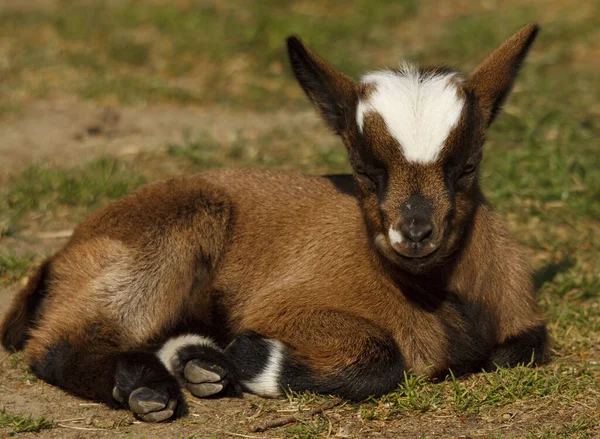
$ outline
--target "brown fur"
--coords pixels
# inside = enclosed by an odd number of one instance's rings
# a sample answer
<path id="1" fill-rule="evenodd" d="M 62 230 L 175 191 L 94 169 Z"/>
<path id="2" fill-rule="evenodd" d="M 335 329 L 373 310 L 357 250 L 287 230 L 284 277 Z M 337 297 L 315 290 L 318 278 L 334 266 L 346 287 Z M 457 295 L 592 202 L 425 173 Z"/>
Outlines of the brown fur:
<path id="1" fill-rule="evenodd" d="M 323 345 L 326 356 L 343 355 L 348 349 L 355 354 L 363 346 L 343 324 L 337 329 L 331 310 L 373 321 L 393 334 L 407 360 L 407 366 L 417 372 L 434 374 L 445 367 L 447 338 L 440 320 L 449 318 L 461 325 L 460 318 L 444 307 L 434 312 L 421 308 L 402 295 L 395 284 L 382 273 L 383 268 L 374 256 L 361 221 L 361 212 L 354 198 L 339 192 L 331 183 L 321 178 L 263 171 L 214 171 L 202 175 L 173 180 L 168 184 L 182 186 L 194 192 L 171 201 L 170 212 L 190 207 L 180 202 L 193 195 L 201 196 L 206 186 L 220 188 L 222 200 L 235 199 L 235 222 L 229 237 L 230 243 L 213 280 L 204 288 L 193 287 L 198 272 L 182 269 L 186 261 L 197 263 L 196 244 L 218 231 L 216 227 L 185 232 L 172 241 L 156 244 L 166 238 L 151 240 L 139 232 L 127 238 L 130 244 L 114 239 L 112 229 L 103 228 L 107 221 L 118 220 L 125 229 L 143 231 L 156 222 L 158 217 L 135 216 L 131 224 L 120 216 L 125 208 L 132 212 L 141 196 L 128 197 L 108 206 L 82 224 L 67 247 L 53 260 L 54 274 L 49 301 L 39 329 L 34 330 L 26 350 L 28 357 L 36 358 L 61 335 L 68 334 L 77 341 L 95 321 L 109 321 L 120 328 L 120 338 L 114 341 L 123 349 L 141 346 L 173 324 L 183 306 L 209 314 L 210 303 L 206 303 L 209 289 L 220 291 L 230 319 L 226 324 L 234 333 L 244 329 L 251 329 L 291 344 L 301 328 L 310 329 L 311 336 L 295 346 L 301 355 L 314 360 L 317 368 L 323 354 L 312 352 L 315 346 L 313 336 L 323 339 L 332 328 L 347 336 L 331 338 L 331 343 L 345 345 L 333 350 Z M 481 317 L 481 324 L 498 341 L 542 322 L 531 293 L 529 270 L 498 221 L 483 204 L 479 207 L 474 231 L 460 264 L 454 269 L 448 287 L 488 305 L 491 313 Z M 144 285 L 156 285 L 156 290 L 139 290 L 130 281 L 119 285 L 137 307 L 110 309 L 105 296 L 118 294 L 101 279 L 120 279 L 120 270 L 143 273 Z M 163 187 L 159 184 L 146 187 L 142 195 L 149 205 L 158 206 L 165 201 Z M 174 252 L 188 256 L 169 261 Z M 199 210 L 199 224 L 209 215 Z M 84 230 L 92 235 L 91 239 L 80 238 Z M 227 247 L 225 236 L 219 247 Z M 351 360 L 338 358 L 333 364 Z M 488 261 L 488 267 L 482 267 L 481 260 Z M 163 284 L 162 279 L 177 282 Z"/>

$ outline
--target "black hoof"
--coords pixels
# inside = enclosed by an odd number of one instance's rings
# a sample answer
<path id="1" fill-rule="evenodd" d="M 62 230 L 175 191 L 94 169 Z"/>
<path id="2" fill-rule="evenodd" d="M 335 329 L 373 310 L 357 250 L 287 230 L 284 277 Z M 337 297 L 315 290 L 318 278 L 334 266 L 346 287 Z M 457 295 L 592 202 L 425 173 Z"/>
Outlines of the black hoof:
<path id="1" fill-rule="evenodd" d="M 221 348 L 197 344 L 184 346 L 177 350 L 171 362 L 173 373 L 183 387 L 187 388 L 194 396 L 202 398 L 228 396 L 242 396 L 241 388 L 237 383 L 226 355 Z"/>
<path id="2" fill-rule="evenodd" d="M 163 422 L 173 417 L 178 400 L 170 398 L 167 392 L 163 392 L 145 387 L 141 387 L 134 390 L 130 395 L 128 399 L 128 404 L 132 412 L 140 419 L 147 422 Z"/>
<path id="3" fill-rule="evenodd" d="M 130 409 L 135 416 L 146 422 L 162 422 L 185 413 L 185 406 L 179 384 L 175 378 L 169 373 L 161 362 L 153 354 L 139 353 L 131 353 L 124 356 L 119 362 L 115 378 L 115 386 L 112 393 L 114 398 L 122 407 Z"/>
<path id="4" fill-rule="evenodd" d="M 197 397 L 207 397 L 216 395 L 220 393 L 227 387 L 228 383 L 226 377 L 227 373 L 225 368 L 215 364 L 212 364 L 207 361 L 199 359 L 192 359 L 184 366 L 183 374 L 186 386 L 193 395 Z"/>

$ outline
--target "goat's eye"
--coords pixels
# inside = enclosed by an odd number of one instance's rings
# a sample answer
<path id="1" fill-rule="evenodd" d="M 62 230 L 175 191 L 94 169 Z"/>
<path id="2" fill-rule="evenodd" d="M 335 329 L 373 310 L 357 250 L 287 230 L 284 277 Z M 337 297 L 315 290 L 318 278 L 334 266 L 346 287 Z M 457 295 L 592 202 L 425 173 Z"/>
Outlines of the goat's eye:
<path id="1" fill-rule="evenodd" d="M 366 185 L 369 189 L 374 191 L 378 189 L 380 183 L 381 177 L 381 173 L 376 171 L 371 171 L 373 170 L 366 171 L 362 168 L 355 169 L 357 175 Z"/>
<path id="2" fill-rule="evenodd" d="M 458 177 L 455 177 L 455 184 L 459 187 L 466 187 L 474 174 L 477 168 L 478 163 L 469 161 L 464 166 Z"/>
<path id="3" fill-rule="evenodd" d="M 466 176 L 473 173 L 476 169 L 477 168 L 477 164 L 472 162 L 468 162 L 463 169 L 462 175 L 460 176 Z"/>
<path id="4" fill-rule="evenodd" d="M 356 172 L 356 173 L 359 177 L 372 183 L 375 184 L 375 179 L 369 174 L 365 171 L 361 169 L 357 169 Z"/>

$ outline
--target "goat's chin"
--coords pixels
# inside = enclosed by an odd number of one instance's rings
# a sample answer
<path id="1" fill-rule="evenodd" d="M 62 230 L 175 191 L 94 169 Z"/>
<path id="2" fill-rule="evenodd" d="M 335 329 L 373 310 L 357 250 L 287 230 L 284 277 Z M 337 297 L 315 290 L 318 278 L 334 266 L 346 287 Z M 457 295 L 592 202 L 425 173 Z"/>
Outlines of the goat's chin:
<path id="1" fill-rule="evenodd" d="M 375 245 L 379 252 L 387 259 L 402 270 L 415 274 L 421 274 L 441 265 L 443 262 L 443 252 L 438 245 L 432 250 L 424 254 L 414 254 L 406 255 L 394 249 L 383 233 L 379 233 L 375 239 Z"/>
<path id="2" fill-rule="evenodd" d="M 408 272 L 415 274 L 419 274 L 427 272 L 434 268 L 439 266 L 441 261 L 436 251 L 426 256 L 420 257 L 407 257 L 395 252 L 392 262 L 400 268 Z"/>

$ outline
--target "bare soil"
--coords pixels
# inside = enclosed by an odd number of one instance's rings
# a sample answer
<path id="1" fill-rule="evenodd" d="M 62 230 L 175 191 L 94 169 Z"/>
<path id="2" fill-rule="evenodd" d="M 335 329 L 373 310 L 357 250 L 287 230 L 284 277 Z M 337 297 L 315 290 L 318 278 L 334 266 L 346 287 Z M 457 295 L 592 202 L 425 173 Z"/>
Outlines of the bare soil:
<path id="1" fill-rule="evenodd" d="M 191 106 L 162 105 L 115 108 L 71 97 L 61 97 L 33 102 L 17 120 L 0 124 L 0 176 L 5 177 L 32 163 L 42 163 L 71 166 L 91 159 L 101 154 L 108 154 L 119 157 L 135 156 L 143 152 L 164 150 L 168 144 L 181 142 L 183 133 L 189 130 L 193 133 L 205 133 L 215 139 L 235 137 L 239 132 L 251 129 L 259 134 L 266 133 L 275 128 L 285 127 L 291 131 L 297 128 L 314 131 L 330 140 L 330 136 L 312 111 L 292 112 L 280 111 L 268 114 L 247 112 L 236 113 L 218 108 Z"/>

